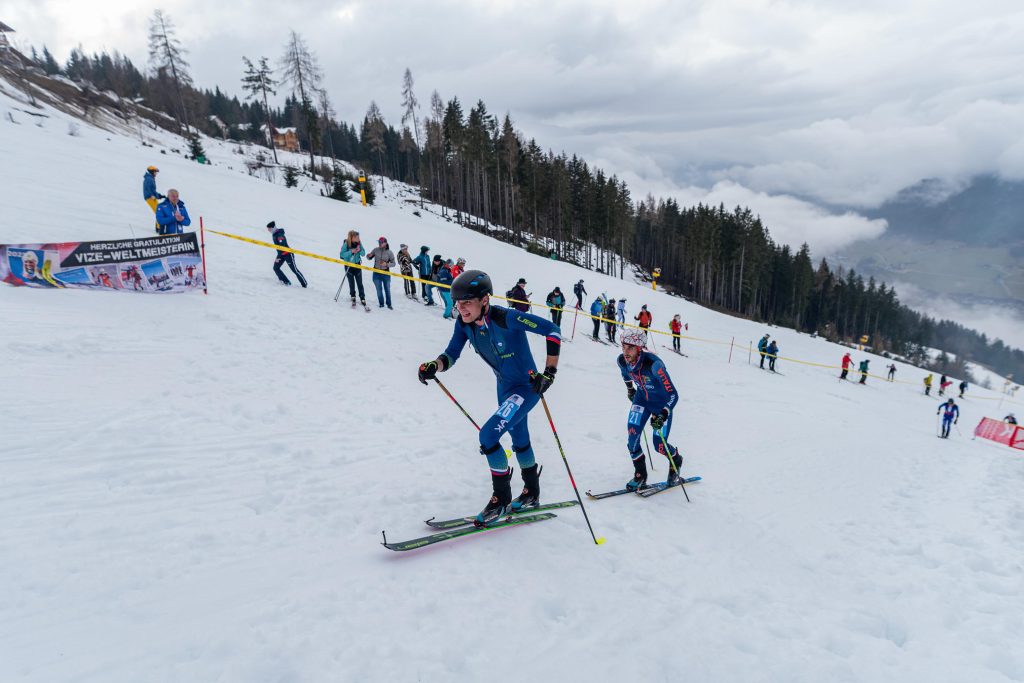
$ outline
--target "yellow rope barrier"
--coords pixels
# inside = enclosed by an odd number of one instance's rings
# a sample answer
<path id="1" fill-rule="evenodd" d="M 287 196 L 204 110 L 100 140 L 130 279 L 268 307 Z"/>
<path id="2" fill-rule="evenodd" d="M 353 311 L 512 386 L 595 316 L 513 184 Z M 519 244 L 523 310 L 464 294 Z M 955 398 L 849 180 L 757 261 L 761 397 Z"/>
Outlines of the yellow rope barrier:
<path id="1" fill-rule="evenodd" d="M 206 229 L 211 233 L 251 244 L 345 266 L 387 275 L 444 289 L 450 289 L 450 285 L 371 267 L 317 254 L 212 229 Z M 676 335 L 670 332 L 654 329 L 593 315 L 580 309 L 579 313 L 585 317 L 622 327 L 642 330 L 650 333 L 703 343 L 728 346 L 734 343 L 684 335 Z M 841 369 L 841 365 L 819 363 L 781 356 L 776 356 L 777 360 L 833 370 Z M 545 304 L 517 300 L 495 294 L 491 297 L 511 303 L 519 303 L 546 309 L 566 311 L 575 309 L 553 307 Z M 972 399 L 996 401 L 1000 400 L 1017 405 L 1024 405 L 1003 397 L 989 397 L 973 396 Z M 920 384 L 910 380 L 896 380 L 890 381 L 884 377 L 868 373 L 868 376 L 890 383 Z M 849 373 L 864 374 L 859 371 L 851 368 Z M 773 357 L 766 353 L 766 357 Z"/>

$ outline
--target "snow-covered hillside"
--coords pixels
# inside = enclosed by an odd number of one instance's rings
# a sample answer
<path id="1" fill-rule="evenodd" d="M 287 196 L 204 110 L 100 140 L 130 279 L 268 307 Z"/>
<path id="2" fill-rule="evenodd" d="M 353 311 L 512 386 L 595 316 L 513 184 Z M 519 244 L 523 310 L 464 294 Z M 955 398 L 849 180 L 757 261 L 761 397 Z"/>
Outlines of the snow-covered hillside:
<path id="1" fill-rule="evenodd" d="M 382 528 L 395 540 L 427 534 L 423 518 L 475 513 L 490 495 L 488 472 L 471 425 L 437 388 L 416 382 L 416 366 L 441 352 L 452 330 L 439 311 L 405 299 L 395 280 L 395 310 L 357 311 L 333 302 L 341 271 L 333 264 L 299 258 L 310 288 L 281 287 L 271 271 L 273 251 L 208 234 L 209 295 L 142 295 L 0 287 L 0 344 L 7 373 L 0 414 L 0 681 L 468 681 L 527 678 L 532 681 L 1024 681 L 1024 510 L 1022 453 L 969 439 L 972 427 L 984 415 L 999 417 L 992 391 L 962 402 L 964 424 L 949 441 L 935 438 L 937 401 L 920 395 L 921 371 L 901 364 L 897 382 L 839 383 L 832 370 L 780 360 L 778 376 L 748 364 L 747 344 L 768 331 L 780 341 L 781 355 L 834 366 L 846 349 L 817 339 L 720 315 L 635 284 L 539 258 L 386 198 L 368 209 L 250 178 L 227 145 L 206 140 L 211 167 L 85 125 L 71 137 L 65 115 L 13 124 L 5 113 L 23 105 L 0 97 L 0 243 L 109 239 L 145 234 L 153 216 L 140 195 L 146 165 L 160 165 L 159 188 L 178 188 L 192 215 L 214 228 L 264 240 L 269 219 L 284 227 L 294 248 L 333 256 L 348 229 L 453 257 L 490 272 L 502 292 L 523 276 L 536 301 L 583 278 L 589 292 L 627 298 L 630 317 L 646 302 L 661 329 L 679 312 L 695 337 L 737 341 L 730 364 L 728 346 L 684 341 L 685 359 L 659 348 L 682 394 L 671 437 L 686 457 L 684 473 L 702 475 L 687 504 L 680 492 L 587 503 L 590 519 L 607 544 L 595 547 L 578 510 L 560 510 L 556 520 L 399 555 L 379 546 Z M 583 490 L 618 488 L 633 471 L 624 445 L 627 402 L 612 348 L 586 339 L 582 317 L 547 398 L 577 481 Z M 469 352 L 442 379 L 478 421 L 494 410 L 494 375 Z M 547 502 L 574 495 L 540 408 L 530 420 Z M 872 373 L 881 374 L 886 361 L 872 356 Z"/>

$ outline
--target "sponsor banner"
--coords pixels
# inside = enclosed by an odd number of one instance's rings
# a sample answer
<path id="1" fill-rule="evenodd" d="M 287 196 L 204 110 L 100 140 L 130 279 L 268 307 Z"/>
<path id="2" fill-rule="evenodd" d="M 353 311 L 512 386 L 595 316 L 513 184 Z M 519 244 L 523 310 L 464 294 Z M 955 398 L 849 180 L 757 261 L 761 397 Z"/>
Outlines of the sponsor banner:
<path id="1" fill-rule="evenodd" d="M 975 436 L 990 440 L 1015 448 L 1024 450 L 1024 430 L 1018 426 L 1001 421 L 989 418 L 983 418 L 975 429 Z"/>
<path id="2" fill-rule="evenodd" d="M 203 290 L 204 283 L 198 239 L 194 232 L 184 234 L 125 240 L 15 245 L 0 245 L 0 280 L 14 286 L 50 288 L 105 289 L 122 291 L 159 293 Z"/>

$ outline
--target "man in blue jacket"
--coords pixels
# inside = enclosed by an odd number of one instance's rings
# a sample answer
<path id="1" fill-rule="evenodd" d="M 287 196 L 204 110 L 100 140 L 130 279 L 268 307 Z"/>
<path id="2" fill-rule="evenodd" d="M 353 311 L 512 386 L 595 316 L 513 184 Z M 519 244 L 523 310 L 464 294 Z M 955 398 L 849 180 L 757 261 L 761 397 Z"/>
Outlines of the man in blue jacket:
<path id="1" fill-rule="evenodd" d="M 562 337 L 557 326 L 541 317 L 490 304 L 493 285 L 488 275 L 480 270 L 467 270 L 454 280 L 451 291 L 458 313 L 451 339 L 446 349 L 437 359 L 421 363 L 417 377 L 423 383 L 450 369 L 458 360 L 467 342 L 493 371 L 497 380 L 498 410 L 482 425 L 479 435 L 480 451 L 487 459 L 491 474 L 493 494 L 484 509 L 477 516 L 475 522 L 480 527 L 501 520 L 512 511 L 539 505 L 539 470 L 530 441 L 527 418 L 530 411 L 554 381 Z M 513 501 L 511 494 L 511 469 L 498 439 L 506 432 L 510 434 L 524 483 L 522 494 Z M 544 373 L 538 373 L 526 336 L 527 332 L 545 336 L 547 353 Z"/>
<path id="2" fill-rule="evenodd" d="M 769 335 L 765 334 L 761 339 L 758 344 L 758 348 L 760 356 L 760 368 L 763 369 L 769 343 Z"/>
<path id="3" fill-rule="evenodd" d="M 185 205 L 179 198 L 178 190 L 171 189 L 163 202 L 157 206 L 156 219 L 158 226 L 158 235 L 183 234 L 183 227 L 190 226 L 191 222 Z"/>
<path id="4" fill-rule="evenodd" d="M 647 341 L 646 333 L 640 330 L 631 330 L 622 336 L 622 352 L 617 359 L 621 375 L 626 385 L 628 397 L 632 403 L 627 421 L 627 447 L 634 466 L 634 476 L 625 487 L 635 491 L 646 487 L 648 473 L 644 453 L 640 443 L 644 428 L 649 418 L 654 431 L 654 444 L 656 450 L 667 458 L 671 457 L 674 467 L 670 464 L 667 484 L 671 486 L 678 483 L 683 457 L 667 441 L 672 422 L 673 410 L 678 402 L 678 394 L 663 362 L 657 355 L 644 350 Z"/>
<path id="5" fill-rule="evenodd" d="M 412 259 L 412 263 L 417 266 L 420 279 L 429 281 L 431 278 L 432 262 L 429 253 L 429 246 L 421 246 L 420 254 L 416 258 Z M 432 293 L 433 287 L 425 282 L 422 285 L 423 298 L 427 306 L 435 305 Z"/>
<path id="6" fill-rule="evenodd" d="M 593 337 L 595 341 L 600 341 L 599 337 L 601 320 L 605 307 L 604 303 L 600 297 L 597 297 L 592 303 L 590 307 L 590 314 L 593 320 L 594 328 Z"/>

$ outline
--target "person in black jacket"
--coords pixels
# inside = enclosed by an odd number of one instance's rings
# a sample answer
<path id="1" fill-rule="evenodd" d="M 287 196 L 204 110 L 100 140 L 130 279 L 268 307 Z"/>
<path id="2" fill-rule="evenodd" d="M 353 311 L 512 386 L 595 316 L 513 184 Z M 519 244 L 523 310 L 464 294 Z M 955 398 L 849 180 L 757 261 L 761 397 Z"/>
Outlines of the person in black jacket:
<path id="1" fill-rule="evenodd" d="M 296 266 L 294 256 L 291 252 L 278 250 L 273 269 L 281 282 L 285 285 L 291 285 L 290 281 L 282 271 L 282 267 L 286 262 L 304 289 L 307 287 L 307 281 Z M 272 221 L 267 224 L 267 230 L 271 233 L 274 244 L 283 247 L 289 247 L 283 228 L 276 228 L 276 221 Z"/>

